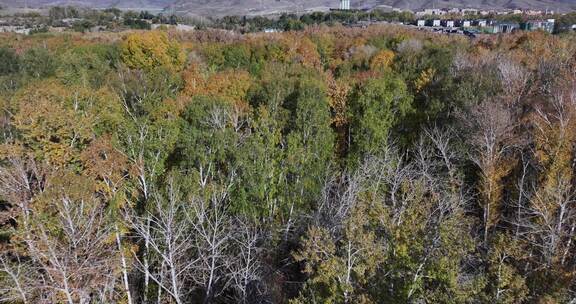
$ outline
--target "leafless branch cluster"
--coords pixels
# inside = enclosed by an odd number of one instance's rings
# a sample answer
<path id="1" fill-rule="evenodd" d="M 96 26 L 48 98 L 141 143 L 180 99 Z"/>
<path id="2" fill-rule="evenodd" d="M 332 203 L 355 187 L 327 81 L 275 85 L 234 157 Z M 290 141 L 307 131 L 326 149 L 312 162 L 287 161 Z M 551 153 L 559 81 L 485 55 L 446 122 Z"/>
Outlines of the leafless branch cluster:
<path id="1" fill-rule="evenodd" d="M 165 196 L 158 194 L 154 199 L 152 207 L 145 216 L 133 216 L 131 222 L 136 237 L 144 242 L 148 248 L 146 260 L 134 251 L 139 271 L 149 274 L 150 278 L 159 288 L 157 296 L 159 302 L 164 292 L 177 303 L 188 303 L 190 299 L 197 291 L 201 292 L 205 303 L 210 303 L 230 286 L 235 291 L 234 298 L 239 302 L 248 302 L 252 293 L 251 286 L 261 279 L 261 249 L 262 233 L 247 221 L 232 217 L 227 209 L 228 201 L 227 192 L 218 191 L 205 198 L 198 197 L 188 200 L 180 196 L 178 187 L 172 179 L 168 184 L 168 190 Z M 189 286 L 196 286 L 196 291 Z"/>

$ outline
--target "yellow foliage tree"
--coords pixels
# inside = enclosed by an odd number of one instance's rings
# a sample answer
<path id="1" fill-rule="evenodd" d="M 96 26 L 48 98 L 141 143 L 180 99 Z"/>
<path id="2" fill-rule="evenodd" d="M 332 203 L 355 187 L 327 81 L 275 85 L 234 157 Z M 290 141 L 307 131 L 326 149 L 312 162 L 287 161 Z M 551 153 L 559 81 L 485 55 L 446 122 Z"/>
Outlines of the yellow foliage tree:
<path id="1" fill-rule="evenodd" d="M 373 56 L 371 60 L 370 67 L 373 70 L 381 69 L 385 69 L 389 67 L 392 63 L 395 56 L 394 52 L 390 50 L 381 50 Z"/>
<path id="2" fill-rule="evenodd" d="M 353 85 L 349 79 L 335 79 L 333 75 L 329 73 L 327 73 L 326 81 L 327 83 L 330 106 L 333 114 L 332 117 L 332 123 L 336 129 L 337 139 L 337 149 L 341 154 L 345 153 L 347 146 L 347 129 L 348 125 L 347 108 L 347 101 Z"/>
<path id="3" fill-rule="evenodd" d="M 79 158 L 79 152 L 99 133 L 108 131 L 114 128 L 119 119 L 118 115 L 122 110 L 116 96 L 105 89 L 94 91 L 90 89 L 77 87 L 67 88 L 55 81 L 38 82 L 32 87 L 25 88 L 16 94 L 13 99 L 15 114 L 13 118 L 13 125 L 21 134 L 21 140 L 24 145 L 32 150 L 34 154 L 56 167 L 77 162 Z"/>
<path id="4" fill-rule="evenodd" d="M 95 186 L 97 191 L 105 197 L 112 199 L 121 187 L 126 177 L 126 173 L 130 170 L 127 157 L 115 149 L 112 144 L 111 136 L 105 135 L 93 141 L 87 148 L 83 150 L 80 156 L 84 169 L 83 173 L 88 176 L 96 180 Z"/>
<path id="5" fill-rule="evenodd" d="M 237 102 L 244 101 L 249 88 L 252 82 L 250 74 L 246 71 L 242 70 L 227 70 L 209 75 L 204 75 L 198 67 L 192 66 L 185 71 L 183 77 L 185 84 L 184 90 L 183 91 L 186 96 L 191 96 L 200 95 L 219 98 L 232 102 Z"/>
<path id="6" fill-rule="evenodd" d="M 336 127 L 340 127 L 344 126 L 348 123 L 346 115 L 346 105 L 348 97 L 352 87 L 348 79 L 342 80 L 338 80 L 334 78 L 331 74 L 328 74 L 327 80 L 328 86 L 328 93 L 330 100 L 330 105 L 334 113 L 333 118 L 333 122 Z"/>
<path id="7" fill-rule="evenodd" d="M 436 73 L 435 69 L 431 68 L 422 71 L 418 79 L 416 79 L 414 85 L 417 92 L 419 92 L 423 90 L 433 79 Z"/>
<path id="8" fill-rule="evenodd" d="M 251 78 L 248 72 L 241 70 L 227 70 L 213 75 L 207 80 L 206 89 L 210 95 L 217 96 L 230 101 L 239 101 L 244 100 L 251 84 Z"/>
<path id="9" fill-rule="evenodd" d="M 184 53 L 180 45 L 177 41 L 171 40 L 165 32 L 157 31 L 146 32 L 131 34 L 126 37 L 122 44 L 122 52 L 121 57 L 125 64 L 131 68 L 148 70 L 153 68 L 164 67 L 173 70 L 180 70 L 185 62 L 186 58 Z"/>

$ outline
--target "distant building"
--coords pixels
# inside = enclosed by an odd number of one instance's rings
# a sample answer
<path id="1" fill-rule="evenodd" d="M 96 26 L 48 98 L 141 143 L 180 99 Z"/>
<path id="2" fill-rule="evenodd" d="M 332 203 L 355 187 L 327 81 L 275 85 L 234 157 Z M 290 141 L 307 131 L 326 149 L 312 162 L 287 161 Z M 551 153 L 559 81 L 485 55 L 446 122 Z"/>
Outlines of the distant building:
<path id="1" fill-rule="evenodd" d="M 466 9 L 462 9 L 461 12 L 464 15 L 476 15 L 478 14 L 478 10 L 477 9 L 469 8 L 464 8 Z"/>
<path id="2" fill-rule="evenodd" d="M 17 26 L 8 25 L 4 26 L 0 26 L 0 33 L 14 33 L 28 35 L 32 30 L 31 28 L 27 28 L 22 26 Z"/>
<path id="3" fill-rule="evenodd" d="M 71 26 L 75 23 L 83 21 L 85 19 L 77 18 L 64 18 L 66 19 L 62 19 L 61 22 L 62 23 L 67 26 Z"/>
<path id="4" fill-rule="evenodd" d="M 487 21 L 482 19 L 478 20 L 477 19 L 474 23 L 476 26 L 481 27 L 486 27 L 487 25 Z"/>
<path id="5" fill-rule="evenodd" d="M 440 27 L 441 25 L 441 20 L 437 19 L 433 19 L 435 20 L 432 20 L 432 26 L 435 27 Z"/>
<path id="6" fill-rule="evenodd" d="M 426 24 L 426 20 L 420 19 L 418 20 L 417 21 L 417 26 L 422 27 L 424 27 Z"/>
<path id="7" fill-rule="evenodd" d="M 462 20 L 460 21 L 459 22 L 459 26 L 462 27 L 471 27 L 472 23 L 470 20 Z"/>
<path id="8" fill-rule="evenodd" d="M 524 11 L 524 14 L 531 16 L 535 16 L 542 15 L 542 11 L 540 10 L 528 10 Z"/>
<path id="9" fill-rule="evenodd" d="M 554 30 L 555 23 L 555 19 L 548 19 L 546 20 L 533 20 L 527 21 L 524 25 L 523 29 L 529 31 L 543 30 L 552 33 Z"/>
<path id="10" fill-rule="evenodd" d="M 5 32 L 17 33 L 26 35 L 30 34 L 30 33 L 32 29 L 31 28 L 27 28 L 23 26 L 12 26 L 6 25 L 8 26 L 0 26 L 0 33 Z"/>
<path id="11" fill-rule="evenodd" d="M 196 27 L 194 26 L 187 25 L 181 24 L 177 24 L 176 26 L 176 30 L 183 31 L 191 31 L 195 30 Z"/>
<path id="12" fill-rule="evenodd" d="M 491 33 L 510 33 L 516 30 L 520 29 L 520 24 L 512 22 L 502 22 L 500 23 L 495 23 L 492 27 Z"/>
<path id="13" fill-rule="evenodd" d="M 56 27 L 50 26 L 49 28 L 49 32 L 55 32 L 59 33 L 64 32 L 69 29 L 67 28 L 69 27 Z"/>
<path id="14" fill-rule="evenodd" d="M 422 11 L 416 12 L 417 17 L 418 16 L 435 15 L 444 15 L 446 12 L 444 10 L 438 9 L 425 9 Z"/>
<path id="15" fill-rule="evenodd" d="M 455 22 L 452 20 L 441 20 L 441 25 L 444 27 L 455 27 Z"/>
<path id="16" fill-rule="evenodd" d="M 340 3 L 340 9 L 343 10 L 350 10 L 350 0 L 341 0 Z"/>
<path id="17" fill-rule="evenodd" d="M 191 31 L 195 30 L 195 27 L 193 26 L 181 24 L 174 25 L 170 24 L 152 24 L 151 27 L 151 29 L 156 29 L 164 27 L 167 28 L 174 29 L 180 31 Z"/>

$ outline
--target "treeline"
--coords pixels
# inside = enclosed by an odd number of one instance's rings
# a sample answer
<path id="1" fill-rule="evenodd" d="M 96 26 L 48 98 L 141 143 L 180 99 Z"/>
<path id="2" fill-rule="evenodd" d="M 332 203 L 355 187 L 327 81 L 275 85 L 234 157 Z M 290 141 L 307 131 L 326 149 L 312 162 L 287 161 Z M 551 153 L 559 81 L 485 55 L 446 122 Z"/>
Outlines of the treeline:
<path id="1" fill-rule="evenodd" d="M 288 13 L 284 13 L 279 16 L 259 16 L 251 17 L 243 16 L 203 17 L 190 17 L 167 13 L 161 13 L 153 14 L 147 11 L 125 11 L 115 8 L 111 8 L 102 10 L 81 8 L 70 6 L 56 6 L 50 8 L 46 16 L 36 13 L 20 14 L 13 16 L 12 23 L 31 27 L 45 26 L 70 27 L 73 31 L 85 32 L 94 27 L 101 27 L 108 31 L 119 31 L 133 29 L 150 30 L 153 24 L 175 25 L 182 24 L 194 26 L 200 29 L 215 28 L 238 31 L 242 33 L 259 32 L 269 29 L 282 31 L 301 30 L 310 25 L 323 25 L 354 24 L 365 21 L 414 22 L 414 15 L 409 12 L 385 12 L 378 10 L 368 11 L 339 11 L 306 13 L 300 15 Z"/>
<path id="2" fill-rule="evenodd" d="M 342 24 L 357 24 L 360 22 L 375 22 L 379 21 L 411 23 L 415 21 L 414 13 L 408 12 L 385 12 L 380 10 L 364 11 L 353 10 L 349 11 L 335 11 L 326 12 L 316 12 L 301 14 L 292 14 L 286 13 L 282 14 L 278 17 L 257 16 L 253 17 L 239 16 L 226 16 L 219 18 L 215 18 L 205 25 L 206 26 L 242 32 L 259 32 L 268 29 L 273 29 L 281 31 L 288 31 L 303 30 L 305 27 L 313 25 L 325 25 L 330 26 Z"/>
<path id="3" fill-rule="evenodd" d="M 11 25 L 19 25 L 35 29 L 35 33 L 44 33 L 49 31 L 49 27 L 57 27 L 68 28 L 72 31 L 81 32 L 86 32 L 96 28 L 107 31 L 142 30 L 150 30 L 153 24 L 175 25 L 178 24 L 195 24 L 199 22 L 192 18 L 161 13 L 153 14 L 147 11 L 142 11 L 138 12 L 129 10 L 125 11 L 116 8 L 102 9 L 95 9 L 81 8 L 70 6 L 53 6 L 44 14 L 33 12 L 21 14 L 7 15 L 5 21 Z"/>
<path id="4" fill-rule="evenodd" d="M 393 11 L 389 12 L 376 9 L 368 11 L 360 10 L 317 12 L 300 14 L 290 13 L 284 13 L 277 16 L 242 16 L 236 15 L 217 17 L 195 17 L 166 13 L 153 14 L 147 11 L 125 11 L 115 8 L 111 8 L 102 10 L 81 8 L 70 6 L 56 6 L 49 9 L 47 15 L 36 13 L 17 14 L 8 18 L 8 23 L 33 28 L 32 34 L 49 32 L 49 26 L 67 28 L 72 31 L 80 32 L 99 31 L 151 30 L 155 24 L 167 26 L 181 24 L 195 27 L 200 30 L 211 29 L 220 29 L 229 30 L 241 33 L 251 33 L 267 31 L 279 32 L 284 31 L 300 31 L 308 27 L 320 26 L 359 25 L 368 25 L 372 23 L 383 22 L 413 24 L 419 19 L 429 20 L 434 19 L 465 20 L 473 20 L 484 19 L 502 22 L 509 22 L 524 23 L 530 20 L 551 18 L 556 20 L 555 24 L 554 33 L 564 33 L 574 31 L 572 27 L 576 22 L 576 13 L 560 14 L 553 14 L 542 16 L 534 16 L 519 14 L 460 15 L 456 14 L 417 16 L 408 11 Z"/>
<path id="5" fill-rule="evenodd" d="M 474 40 L 385 26 L 373 26 L 366 29 L 311 27 L 297 33 L 239 35 L 215 30 L 188 33 L 155 31 L 87 35 L 1 36 L 0 57 L 0 301 L 4 303 L 554 303 L 572 303 L 576 298 L 576 217 L 574 167 L 576 132 L 576 36 L 529 32 Z"/>

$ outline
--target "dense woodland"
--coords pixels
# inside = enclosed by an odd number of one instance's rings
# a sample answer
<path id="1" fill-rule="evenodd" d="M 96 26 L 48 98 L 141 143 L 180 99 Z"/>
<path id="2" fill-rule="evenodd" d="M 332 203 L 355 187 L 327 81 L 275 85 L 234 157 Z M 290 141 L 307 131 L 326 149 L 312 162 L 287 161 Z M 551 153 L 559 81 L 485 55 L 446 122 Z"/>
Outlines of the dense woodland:
<path id="1" fill-rule="evenodd" d="M 472 39 L 414 31 L 402 27 L 374 26 L 364 29 L 337 27 L 311 27 L 299 32 L 242 35 L 218 30 L 187 32 L 156 31 L 86 34 L 1 35 L 0 45 L 0 303 L 432 303 L 576 303 L 576 35 L 551 35 L 538 31 Z"/>

